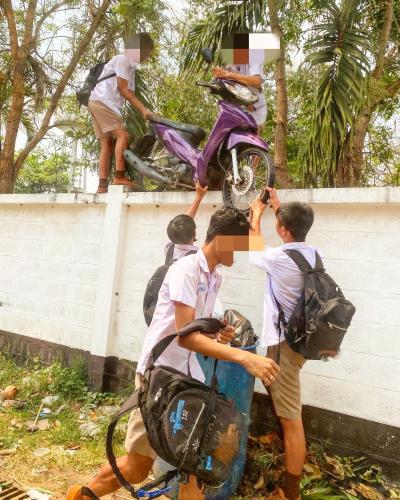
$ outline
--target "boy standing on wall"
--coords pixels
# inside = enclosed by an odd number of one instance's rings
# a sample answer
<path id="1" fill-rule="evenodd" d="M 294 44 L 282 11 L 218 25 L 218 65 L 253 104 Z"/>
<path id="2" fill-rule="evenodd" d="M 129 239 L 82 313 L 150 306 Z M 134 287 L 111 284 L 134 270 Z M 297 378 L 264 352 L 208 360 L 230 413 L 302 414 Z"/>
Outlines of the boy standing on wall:
<path id="1" fill-rule="evenodd" d="M 115 142 L 115 152 L 116 174 L 113 184 L 126 186 L 133 189 L 135 185 L 126 175 L 123 153 L 128 147 L 129 136 L 122 118 L 121 109 L 126 99 L 144 119 L 148 119 L 152 114 L 136 96 L 134 91 L 135 87 L 135 72 L 139 65 L 149 58 L 154 49 L 154 44 L 149 34 L 145 33 L 139 33 L 129 37 L 125 42 L 124 54 L 120 54 L 114 57 L 105 65 L 97 83 L 90 95 L 88 107 L 92 117 L 96 138 L 100 141 L 99 172 L 99 178 L 98 193 L 106 193 L 108 189 L 108 180 L 113 147 L 113 138 Z"/>

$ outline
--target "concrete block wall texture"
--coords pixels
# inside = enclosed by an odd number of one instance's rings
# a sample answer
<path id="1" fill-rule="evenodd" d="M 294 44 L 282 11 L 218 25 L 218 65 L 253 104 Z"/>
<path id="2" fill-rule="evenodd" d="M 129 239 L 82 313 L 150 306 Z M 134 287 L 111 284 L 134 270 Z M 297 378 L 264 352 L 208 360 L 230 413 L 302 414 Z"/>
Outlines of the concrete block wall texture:
<path id="1" fill-rule="evenodd" d="M 63 205 L 50 203 L 40 204 L 33 203 L 13 204 L 3 203 L 0 196 L 0 330 L 12 332 L 61 344 L 70 345 L 83 350 L 90 349 L 99 270 L 100 246 L 102 236 L 104 207 L 93 205 L 82 207 L 72 204 Z"/>
<path id="2" fill-rule="evenodd" d="M 134 361 L 138 359 L 146 329 L 142 311 L 143 292 L 150 276 L 163 261 L 167 225 L 170 219 L 188 208 L 193 198 L 192 193 L 134 193 L 126 195 L 114 188 L 107 196 L 79 197 L 60 195 L 53 201 L 39 195 L 21 199 L 18 195 L 0 195 L 0 263 L 2 271 L 0 278 L 0 329 L 80 348 L 101 356 L 113 356 Z M 338 359 L 327 362 L 307 362 L 302 373 L 303 400 L 306 404 L 400 427 L 400 188 L 371 188 L 367 189 L 307 190 L 289 190 L 280 192 L 282 201 L 300 200 L 312 203 L 316 219 L 307 241 L 321 249 L 327 269 L 356 307 L 357 311 Z M 225 308 L 236 308 L 251 320 L 256 331 L 260 334 L 262 323 L 262 305 L 265 276 L 248 263 L 248 255 L 236 254 L 233 268 L 224 268 L 220 298 Z M 220 193 L 208 193 L 196 219 L 199 245 L 203 242 L 211 213 L 222 203 Z M 272 212 L 268 210 L 263 220 L 263 230 L 267 244 L 278 245 Z M 257 390 L 264 391 L 258 383 Z"/>

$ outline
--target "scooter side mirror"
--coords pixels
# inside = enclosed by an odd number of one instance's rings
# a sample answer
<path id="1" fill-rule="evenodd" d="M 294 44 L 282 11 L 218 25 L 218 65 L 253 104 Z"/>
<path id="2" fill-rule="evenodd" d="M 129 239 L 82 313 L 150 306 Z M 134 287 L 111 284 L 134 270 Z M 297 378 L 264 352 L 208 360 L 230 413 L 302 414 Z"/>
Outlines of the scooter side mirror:
<path id="1" fill-rule="evenodd" d="M 201 55 L 204 60 L 208 63 L 212 63 L 213 59 L 213 54 L 212 49 L 208 48 L 203 48 L 201 51 Z"/>

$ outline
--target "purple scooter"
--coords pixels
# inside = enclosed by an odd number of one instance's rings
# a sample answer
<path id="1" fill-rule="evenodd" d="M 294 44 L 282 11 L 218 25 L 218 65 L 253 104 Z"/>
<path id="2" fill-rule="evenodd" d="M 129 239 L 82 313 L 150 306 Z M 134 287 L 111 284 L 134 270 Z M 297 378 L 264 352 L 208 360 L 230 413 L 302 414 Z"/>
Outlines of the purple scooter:
<path id="1" fill-rule="evenodd" d="M 151 118 L 147 133 L 134 144 L 133 148 L 125 151 L 124 156 L 129 171 L 133 167 L 135 176 L 143 186 L 143 177 L 149 178 L 167 189 L 174 189 L 178 186 L 192 190 L 197 179 L 202 185 L 209 184 L 211 189 L 222 189 L 225 206 L 230 206 L 246 212 L 249 203 L 262 192 L 266 185 L 273 186 L 275 178 L 275 169 L 273 161 L 268 153 L 269 145 L 257 135 L 257 125 L 252 115 L 248 112 L 247 107 L 258 100 L 257 93 L 248 87 L 233 81 L 216 79 L 210 82 L 197 82 L 197 84 L 209 88 L 211 93 L 222 98 L 218 103 L 219 114 L 203 150 L 198 149 L 199 144 L 205 137 L 205 131 L 198 126 L 180 123 L 158 117 Z M 206 61 L 211 63 L 211 52 L 205 49 L 201 52 Z"/>

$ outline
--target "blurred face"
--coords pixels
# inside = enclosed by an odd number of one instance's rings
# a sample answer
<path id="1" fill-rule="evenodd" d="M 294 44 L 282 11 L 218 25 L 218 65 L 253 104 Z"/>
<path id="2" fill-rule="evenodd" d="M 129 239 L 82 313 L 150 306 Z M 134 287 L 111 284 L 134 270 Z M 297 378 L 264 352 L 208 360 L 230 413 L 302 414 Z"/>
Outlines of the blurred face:
<path id="1" fill-rule="evenodd" d="M 148 59 L 151 55 L 153 53 L 153 49 L 148 49 L 130 48 L 126 48 L 124 52 L 127 57 L 132 64 L 137 64 L 142 63 Z"/>
<path id="2" fill-rule="evenodd" d="M 221 264 L 228 267 L 232 266 L 234 262 L 234 251 L 249 251 L 249 236 L 227 235 L 217 235 L 214 241 L 215 243 L 215 252 L 218 259 Z"/>

